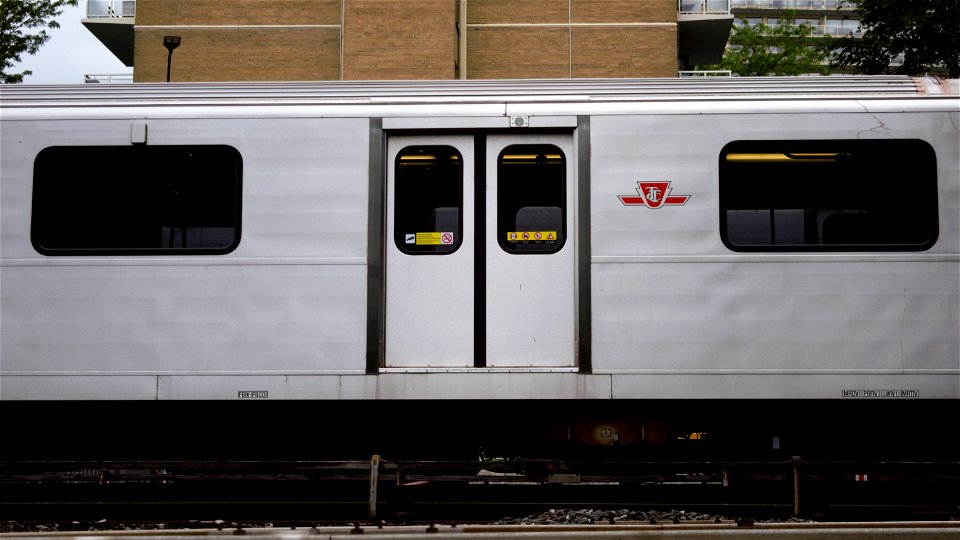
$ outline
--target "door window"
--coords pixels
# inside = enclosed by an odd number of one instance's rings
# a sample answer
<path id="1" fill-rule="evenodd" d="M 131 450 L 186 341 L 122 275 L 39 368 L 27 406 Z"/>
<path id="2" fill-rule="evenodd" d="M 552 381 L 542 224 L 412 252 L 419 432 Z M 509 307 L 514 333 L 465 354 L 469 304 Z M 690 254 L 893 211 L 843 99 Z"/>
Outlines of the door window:
<path id="1" fill-rule="evenodd" d="M 548 254 L 557 252 L 562 248 L 565 240 L 565 202 L 566 167 L 564 154 L 557 146 L 545 144 L 507 146 L 500 154 L 497 163 L 497 241 L 504 251 L 513 254 Z"/>
<path id="2" fill-rule="evenodd" d="M 398 249 L 406 254 L 447 254 L 456 251 L 462 242 L 463 172 L 463 160 L 459 152 L 451 146 L 408 146 L 399 152 L 396 160 L 394 241 Z"/>

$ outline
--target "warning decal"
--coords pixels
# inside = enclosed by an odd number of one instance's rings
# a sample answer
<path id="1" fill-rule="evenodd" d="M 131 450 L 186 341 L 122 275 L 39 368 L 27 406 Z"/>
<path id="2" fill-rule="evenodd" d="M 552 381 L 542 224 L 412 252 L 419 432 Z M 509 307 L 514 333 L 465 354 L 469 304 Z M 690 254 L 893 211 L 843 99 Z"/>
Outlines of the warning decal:
<path id="1" fill-rule="evenodd" d="M 526 242 L 549 243 L 556 243 L 557 239 L 557 231 L 512 231 L 507 233 L 507 240 L 510 242 Z"/>
<path id="2" fill-rule="evenodd" d="M 414 243 L 417 245 L 452 245 L 454 242 L 454 236 L 453 232 L 418 232 L 414 234 L 406 234 L 405 236 L 407 244 Z"/>

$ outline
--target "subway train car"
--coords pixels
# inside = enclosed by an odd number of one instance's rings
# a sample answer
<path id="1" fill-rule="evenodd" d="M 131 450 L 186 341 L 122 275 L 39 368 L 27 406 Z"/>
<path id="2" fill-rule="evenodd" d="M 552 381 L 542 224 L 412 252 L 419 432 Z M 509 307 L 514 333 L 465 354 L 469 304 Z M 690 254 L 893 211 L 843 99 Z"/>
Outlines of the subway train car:
<path id="1" fill-rule="evenodd" d="M 0 409 L 5 435 L 22 434 L 4 455 L 87 454 L 148 448 L 162 456 L 223 439 L 237 455 L 265 453 L 283 435 L 291 456 L 414 455 L 420 456 L 549 455 L 587 450 L 676 455 L 686 451 L 823 453 L 835 448 L 914 454 L 957 451 L 951 420 L 960 398 L 960 105 L 956 80 L 897 77 L 170 84 L 3 87 L 0 91 L 2 166 L 0 202 Z"/>

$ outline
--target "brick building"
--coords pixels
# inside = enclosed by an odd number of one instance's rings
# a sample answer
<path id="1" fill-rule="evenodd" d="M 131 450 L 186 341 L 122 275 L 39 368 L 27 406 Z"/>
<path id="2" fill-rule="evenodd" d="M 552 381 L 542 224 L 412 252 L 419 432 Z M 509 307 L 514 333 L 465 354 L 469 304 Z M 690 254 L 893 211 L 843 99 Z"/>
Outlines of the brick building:
<path id="1" fill-rule="evenodd" d="M 695 64 L 718 62 L 733 20 L 727 0 L 89 0 L 85 25 L 126 64 L 133 67 L 135 82 L 165 81 L 169 54 L 163 43 L 164 36 L 178 35 L 182 42 L 172 55 L 171 81 L 453 79 L 645 77 L 672 77 Z"/>

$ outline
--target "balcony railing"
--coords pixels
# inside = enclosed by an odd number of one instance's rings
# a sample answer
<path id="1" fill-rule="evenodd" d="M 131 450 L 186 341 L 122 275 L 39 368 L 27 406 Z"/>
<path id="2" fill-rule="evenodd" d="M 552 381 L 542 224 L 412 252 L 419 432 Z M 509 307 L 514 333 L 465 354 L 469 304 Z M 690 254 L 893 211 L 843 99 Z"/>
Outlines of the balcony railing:
<path id="1" fill-rule="evenodd" d="M 729 14 L 730 10 L 730 0 L 678 0 L 678 12 L 685 14 Z"/>
<path id="2" fill-rule="evenodd" d="M 843 26 L 831 24 L 825 25 L 810 25 L 813 29 L 811 35 L 815 37 L 829 36 L 838 38 L 843 37 L 853 37 L 858 38 L 862 37 L 862 28 L 859 26 Z M 757 24 L 749 21 L 747 23 L 748 26 L 757 26 Z M 768 24 L 767 27 L 775 27 L 777 24 Z"/>
<path id="3" fill-rule="evenodd" d="M 701 71 L 685 70 L 677 72 L 679 77 L 728 77 L 732 76 L 732 70 L 703 70 Z"/>
<path id="4" fill-rule="evenodd" d="M 93 19 L 135 17 L 136 7 L 136 0 L 88 0 L 87 5 L 87 19 Z"/>
<path id="5" fill-rule="evenodd" d="M 766 8 L 789 9 L 809 9 L 832 10 L 840 9 L 853 11 L 856 7 L 856 3 L 842 0 L 730 0 L 730 6 L 732 9 L 743 8 Z"/>
<path id="6" fill-rule="evenodd" d="M 830 25 L 820 25 L 815 27 L 812 35 L 817 36 L 846 37 L 862 37 L 862 30 L 859 26 L 854 28 Z"/>

